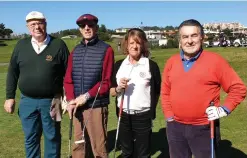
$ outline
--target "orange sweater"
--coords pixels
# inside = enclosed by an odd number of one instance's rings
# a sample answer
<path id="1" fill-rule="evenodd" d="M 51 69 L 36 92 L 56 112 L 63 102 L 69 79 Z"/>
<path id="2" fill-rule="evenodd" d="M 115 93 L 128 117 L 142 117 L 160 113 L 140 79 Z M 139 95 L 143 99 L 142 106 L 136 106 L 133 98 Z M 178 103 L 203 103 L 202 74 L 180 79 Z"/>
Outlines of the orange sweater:
<path id="1" fill-rule="evenodd" d="M 184 124 L 203 125 L 208 124 L 207 116 L 205 111 L 211 101 L 214 101 L 216 106 L 220 106 L 220 92 L 221 86 L 228 95 L 223 105 L 227 108 L 230 112 L 235 109 L 238 104 L 245 98 L 246 94 L 246 88 L 244 84 L 236 73 L 224 58 L 215 53 L 203 51 L 199 58 L 195 62 L 191 69 L 187 72 L 184 71 L 183 64 L 181 58 L 179 54 L 173 56 L 168 60 L 166 64 L 162 75 L 161 96 L 162 108 L 166 118 L 174 117 L 175 120 Z"/>

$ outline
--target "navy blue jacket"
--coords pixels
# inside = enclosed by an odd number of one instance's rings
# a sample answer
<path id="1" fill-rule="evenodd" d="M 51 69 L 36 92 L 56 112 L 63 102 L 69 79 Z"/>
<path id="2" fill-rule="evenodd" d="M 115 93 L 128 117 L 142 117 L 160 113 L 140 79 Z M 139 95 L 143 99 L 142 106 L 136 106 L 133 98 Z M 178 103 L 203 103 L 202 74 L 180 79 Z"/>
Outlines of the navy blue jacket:
<path id="1" fill-rule="evenodd" d="M 75 47 L 73 55 L 73 62 L 72 77 L 74 84 L 74 89 L 75 97 L 79 97 L 78 96 L 87 92 L 96 84 L 102 80 L 101 73 L 102 75 L 102 70 L 104 58 L 109 45 L 104 42 L 100 40 L 99 40 L 97 36 L 96 38 L 90 41 L 86 44 L 82 42 Z M 94 108 L 98 107 L 107 106 L 109 103 L 109 93 L 102 96 L 98 96 L 95 103 Z M 92 104 L 94 100 L 94 98 L 90 98 L 83 107 L 92 107 Z"/>

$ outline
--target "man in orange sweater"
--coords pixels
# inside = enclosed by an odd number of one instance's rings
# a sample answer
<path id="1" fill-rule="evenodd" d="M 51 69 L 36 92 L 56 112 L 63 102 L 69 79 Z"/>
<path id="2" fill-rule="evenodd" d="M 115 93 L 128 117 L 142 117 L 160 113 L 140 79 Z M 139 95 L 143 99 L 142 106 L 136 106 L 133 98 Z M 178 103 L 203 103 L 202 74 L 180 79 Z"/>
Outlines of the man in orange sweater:
<path id="1" fill-rule="evenodd" d="M 170 157 L 175 158 L 191 158 L 192 154 L 197 158 L 209 158 L 211 149 L 210 146 L 210 131 L 209 120 L 217 120 L 222 117 L 229 115 L 246 96 L 246 88 L 244 84 L 237 74 L 224 58 L 217 54 L 203 50 L 202 46 L 204 35 L 202 24 L 192 18 L 181 23 L 179 27 L 179 40 L 181 49 L 180 53 L 173 56 L 168 60 L 163 71 L 161 91 L 161 99 L 163 112 L 167 121 L 167 134 L 170 153 Z M 228 95 L 222 105 L 220 105 L 220 92 L 221 86 Z M 219 136 L 219 124 L 216 130 L 216 137 Z M 209 107 L 210 101 L 215 103 L 215 107 Z"/>

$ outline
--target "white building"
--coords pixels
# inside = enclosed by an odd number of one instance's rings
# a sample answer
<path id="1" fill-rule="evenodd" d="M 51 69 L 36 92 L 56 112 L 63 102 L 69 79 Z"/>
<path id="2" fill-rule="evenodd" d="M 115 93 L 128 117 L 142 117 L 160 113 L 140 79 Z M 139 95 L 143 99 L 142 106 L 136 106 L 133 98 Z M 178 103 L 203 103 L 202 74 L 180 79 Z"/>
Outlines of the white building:
<path id="1" fill-rule="evenodd" d="M 227 28 L 230 29 L 235 29 L 242 28 L 245 26 L 238 22 L 214 22 L 212 23 L 204 23 L 203 26 L 204 28 L 211 29 L 219 29 L 223 30 Z"/>
<path id="2" fill-rule="evenodd" d="M 143 31 L 145 32 L 148 39 L 162 39 L 163 37 L 163 31 L 159 30 L 146 30 L 148 31 Z M 128 30 L 132 28 L 119 28 L 114 31 L 117 33 L 124 33 L 122 34 L 127 33 Z"/>
<path id="3" fill-rule="evenodd" d="M 164 33 L 160 30 L 150 30 L 146 31 L 143 32 L 145 32 L 148 39 L 161 39 L 163 34 Z"/>
<path id="4" fill-rule="evenodd" d="M 128 30 L 132 28 L 118 28 L 114 31 L 117 33 L 127 33 Z"/>

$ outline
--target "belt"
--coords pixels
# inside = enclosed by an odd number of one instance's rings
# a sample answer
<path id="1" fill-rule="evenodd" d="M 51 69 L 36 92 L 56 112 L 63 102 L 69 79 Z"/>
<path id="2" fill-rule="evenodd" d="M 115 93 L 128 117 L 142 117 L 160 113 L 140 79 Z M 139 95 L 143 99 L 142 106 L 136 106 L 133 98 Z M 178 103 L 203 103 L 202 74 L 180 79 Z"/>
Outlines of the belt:
<path id="1" fill-rule="evenodd" d="M 131 115 L 136 114 L 137 114 L 149 111 L 151 109 L 149 108 L 142 110 L 132 110 L 128 109 L 130 110 L 126 109 L 123 109 L 123 113 L 124 112 Z"/>

